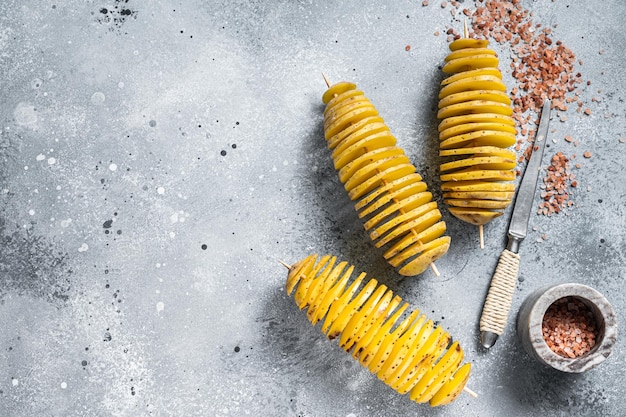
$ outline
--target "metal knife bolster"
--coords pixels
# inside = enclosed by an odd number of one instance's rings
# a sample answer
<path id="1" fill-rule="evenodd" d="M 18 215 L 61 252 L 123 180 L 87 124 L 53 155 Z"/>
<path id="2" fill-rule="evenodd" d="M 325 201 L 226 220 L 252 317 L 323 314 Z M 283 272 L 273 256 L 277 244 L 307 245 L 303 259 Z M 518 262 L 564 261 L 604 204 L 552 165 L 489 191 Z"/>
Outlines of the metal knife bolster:
<path id="1" fill-rule="evenodd" d="M 535 192 L 541 167 L 541 163 L 546 141 L 549 125 L 551 101 L 547 98 L 543 104 L 540 121 L 534 143 L 532 152 L 518 190 L 510 222 L 508 233 L 509 238 L 507 249 L 514 253 L 518 253 L 520 243 L 526 237 L 528 225 L 534 199 Z"/>

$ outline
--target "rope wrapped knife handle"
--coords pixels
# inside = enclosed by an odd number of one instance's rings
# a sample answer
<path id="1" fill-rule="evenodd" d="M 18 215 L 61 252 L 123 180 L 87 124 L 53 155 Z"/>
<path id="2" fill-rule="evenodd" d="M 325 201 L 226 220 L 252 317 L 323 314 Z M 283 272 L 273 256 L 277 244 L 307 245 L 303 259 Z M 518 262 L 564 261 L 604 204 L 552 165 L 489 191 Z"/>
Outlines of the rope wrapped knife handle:
<path id="1" fill-rule="evenodd" d="M 480 321 L 480 328 L 481 332 L 491 332 L 500 335 L 503 333 L 506 324 L 512 301 L 513 294 L 518 276 L 520 260 L 520 255 L 505 248 L 501 255 L 489 288 Z"/>

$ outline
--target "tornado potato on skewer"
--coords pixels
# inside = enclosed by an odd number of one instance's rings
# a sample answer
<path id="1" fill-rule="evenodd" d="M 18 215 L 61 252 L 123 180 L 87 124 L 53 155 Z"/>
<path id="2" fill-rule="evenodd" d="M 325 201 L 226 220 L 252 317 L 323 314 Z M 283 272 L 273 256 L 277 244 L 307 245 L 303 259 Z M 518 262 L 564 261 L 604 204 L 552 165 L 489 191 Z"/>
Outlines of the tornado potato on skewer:
<path id="1" fill-rule="evenodd" d="M 489 41 L 464 37 L 451 42 L 449 46 L 451 52 L 446 58 L 442 71 L 452 75 L 442 81 L 437 116 L 441 121 L 439 125 L 440 155 L 445 159 L 440 168 L 440 172 L 444 201 L 453 215 L 461 220 L 479 226 L 480 242 L 483 248 L 483 225 L 500 216 L 513 200 L 515 188 L 516 153 L 508 148 L 516 143 L 516 131 L 510 99 L 498 67 L 499 60 L 494 50 L 488 48 Z"/>
<path id="2" fill-rule="evenodd" d="M 373 278 L 365 281 L 366 272 L 353 277 L 354 267 L 345 262 L 337 262 L 337 257 L 326 255 L 319 258 L 315 253 L 290 266 L 283 263 L 289 270 L 286 286 L 287 294 L 292 294 L 295 302 L 301 310 L 307 309 L 307 316 L 312 325 L 322 323 L 321 330 L 330 339 L 338 339 L 340 346 L 380 379 L 400 394 L 409 394 L 410 399 L 419 403 L 429 402 L 431 406 L 445 405 L 453 401 L 464 391 L 475 398 L 476 394 L 465 387 L 470 374 L 470 363 L 463 363 L 464 353 L 458 341 L 453 341 L 449 334 L 418 310 L 410 311 L 408 304 L 386 287 Z"/>
<path id="3" fill-rule="evenodd" d="M 436 202 L 432 201 L 432 195 L 403 150 L 396 145 L 396 140 L 371 102 L 353 83 L 343 82 L 332 85 L 326 81 L 329 86 L 322 99 L 326 106 L 324 113 L 324 131 L 328 147 L 333 150 L 332 157 L 339 176 L 351 200 L 356 200 L 355 208 L 376 247 L 384 249 L 384 256 L 392 266 L 396 267 L 401 275 L 410 276 L 422 274 L 430 265 L 438 276 L 433 262 L 445 254 L 450 246 L 450 238 L 444 235 L 446 228 Z"/>

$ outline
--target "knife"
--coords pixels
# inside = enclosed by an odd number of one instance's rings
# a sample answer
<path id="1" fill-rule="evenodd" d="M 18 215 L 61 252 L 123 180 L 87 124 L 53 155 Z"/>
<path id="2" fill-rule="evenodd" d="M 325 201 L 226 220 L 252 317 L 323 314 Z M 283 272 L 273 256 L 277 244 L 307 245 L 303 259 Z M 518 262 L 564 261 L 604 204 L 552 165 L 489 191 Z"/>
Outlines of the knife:
<path id="1" fill-rule="evenodd" d="M 500 257 L 487 294 L 480 321 L 481 343 L 485 348 L 491 348 L 503 332 L 506 324 L 518 275 L 520 258 L 519 251 L 520 244 L 527 234 L 528 224 L 532 208 L 548 131 L 551 106 L 551 101 L 547 99 L 543 103 L 540 120 L 531 155 L 521 182 L 519 186 L 508 230 L 508 243 Z"/>

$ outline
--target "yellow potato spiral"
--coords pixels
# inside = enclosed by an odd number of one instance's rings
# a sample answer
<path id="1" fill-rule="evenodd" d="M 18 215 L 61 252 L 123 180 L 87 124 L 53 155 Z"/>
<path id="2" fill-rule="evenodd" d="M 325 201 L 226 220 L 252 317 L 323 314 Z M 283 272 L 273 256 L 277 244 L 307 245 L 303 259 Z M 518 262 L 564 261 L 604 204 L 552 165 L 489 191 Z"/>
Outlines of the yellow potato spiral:
<path id="1" fill-rule="evenodd" d="M 396 145 L 396 140 L 371 102 L 353 83 L 341 82 L 329 87 L 322 98 L 326 106 L 324 113 L 324 131 L 328 147 L 333 150 L 332 157 L 340 179 L 352 200 L 359 200 L 354 204 L 359 217 L 363 220 L 365 229 L 378 248 L 384 247 L 384 256 L 392 266 L 397 267 L 400 274 L 407 276 L 419 275 L 436 260 L 446 253 L 450 244 L 450 237 L 444 236 L 446 225 L 426 185 L 402 149 Z"/>
<path id="2" fill-rule="evenodd" d="M 442 81 L 439 95 L 438 118 L 443 120 L 439 123 L 440 155 L 445 159 L 439 168 L 445 202 L 454 216 L 464 221 L 480 226 L 501 215 L 514 196 L 515 184 L 516 153 L 508 148 L 516 143 L 516 131 L 510 99 L 498 67 L 498 59 L 494 50 L 489 49 L 487 40 L 463 38 L 454 41 L 449 45 L 451 52 L 445 59 L 444 72 L 452 75 Z"/>
<path id="3" fill-rule="evenodd" d="M 315 253 L 290 266 L 286 286 L 287 294 L 292 295 L 300 310 L 307 309 L 307 317 L 313 325 L 322 322 L 321 330 L 330 340 L 339 338 L 339 345 L 355 359 L 389 386 L 400 394 L 409 394 L 410 399 L 419 403 L 429 402 L 432 407 L 450 403 L 456 399 L 464 388 L 470 374 L 470 363 L 463 364 L 464 352 L 457 341 L 452 342 L 450 335 L 418 310 L 410 311 L 408 304 L 384 285 L 379 285 L 376 279 L 365 281 L 366 273 L 360 273 L 356 278 L 352 278 L 354 267 L 344 262 L 337 263 L 337 258 L 329 255 L 322 256 L 319 260 Z"/>

